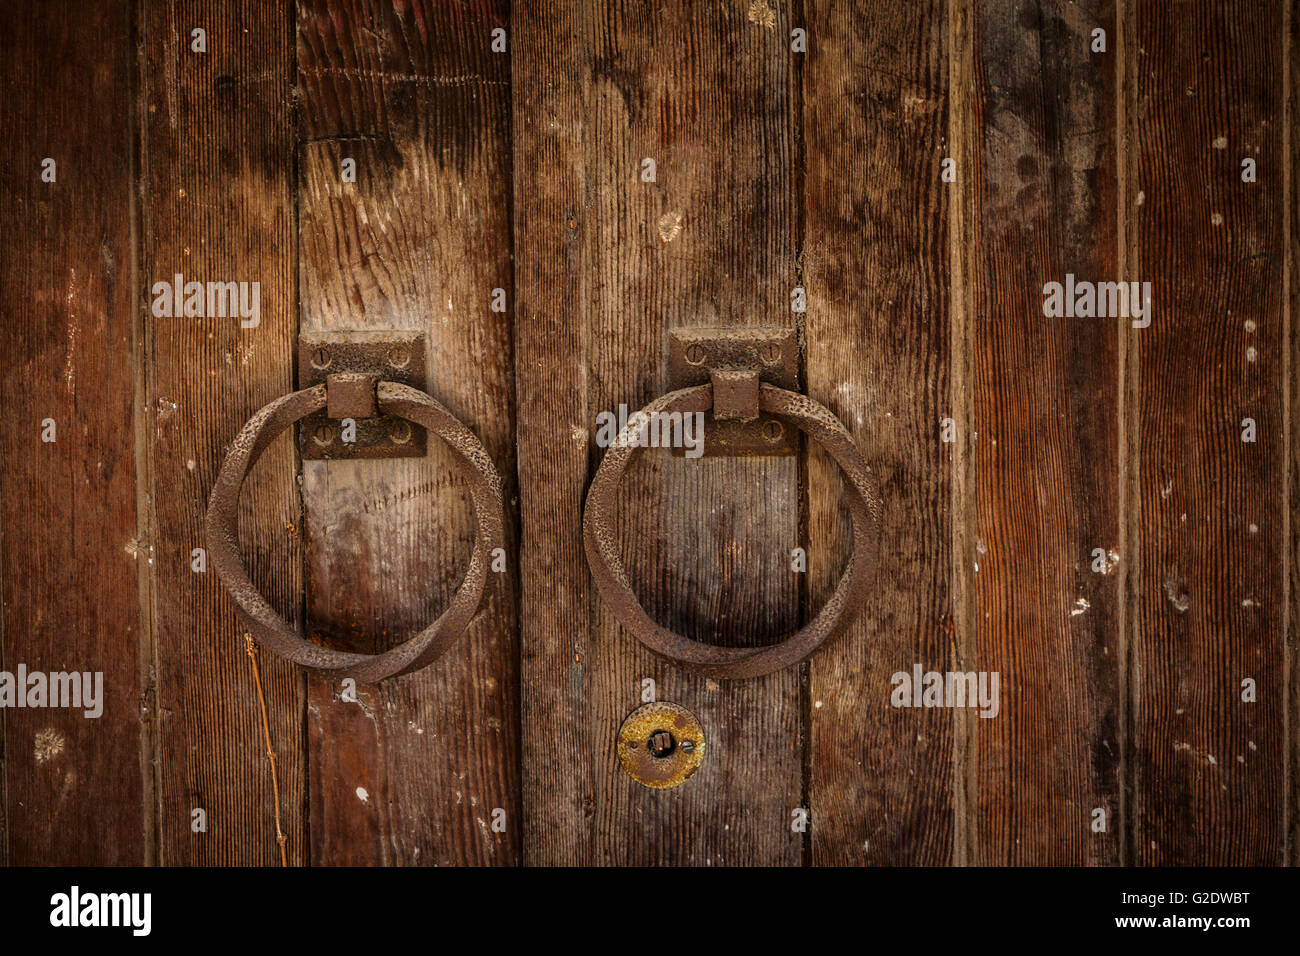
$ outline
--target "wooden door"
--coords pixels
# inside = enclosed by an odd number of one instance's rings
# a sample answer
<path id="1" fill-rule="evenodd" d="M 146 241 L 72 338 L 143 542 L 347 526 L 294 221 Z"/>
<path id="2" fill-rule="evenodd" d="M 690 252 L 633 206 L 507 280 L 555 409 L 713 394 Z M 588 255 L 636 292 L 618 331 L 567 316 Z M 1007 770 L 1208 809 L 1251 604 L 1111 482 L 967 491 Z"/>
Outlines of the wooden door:
<path id="1" fill-rule="evenodd" d="M 0 862 L 15 864 L 731 865 L 1289 864 L 1295 859 L 1294 480 L 1297 13 L 1286 0 L 1173 4 L 1144 0 L 811 0 L 502 2 L 458 0 L 44 4 L 13 0 L 0 24 L 4 117 L 0 316 L 4 371 L 0 442 L 0 672 L 102 674 L 102 708 L 0 707 Z M 846 630 L 803 662 L 753 680 L 702 677 L 641 647 L 593 585 L 583 546 L 583 500 L 602 455 L 596 417 L 642 406 L 669 390 L 668 331 L 695 326 L 794 329 L 802 390 L 845 424 L 881 486 L 875 581 Z M 300 386 L 298 335 L 368 330 L 422 333 L 428 348 L 428 392 L 477 435 L 504 481 L 505 556 L 474 619 L 450 653 L 417 673 L 358 688 L 258 651 L 205 555 L 203 511 L 229 444 L 257 409 Z M 380 652 L 438 616 L 467 570 L 475 522 L 465 477 L 436 439 L 420 458 L 305 462 L 288 432 L 262 455 L 242 493 L 241 554 L 260 593 L 304 636 L 343 650 Z M 854 547 L 837 466 L 812 442 L 790 458 L 642 457 L 623 483 L 617 542 L 640 601 L 659 624 L 707 643 L 760 646 L 809 621 L 833 590 Z M 648 790 L 623 772 L 615 751 L 619 724 L 649 698 L 681 704 L 700 719 L 710 746 L 698 772 L 677 789 Z M 252 315 L 164 314 L 155 289 L 178 278 L 258 287 Z M 1149 282 L 1146 315 L 1051 314 L 1049 286 Z M 997 675 L 996 707 L 926 706 L 897 679 L 933 673 Z"/>

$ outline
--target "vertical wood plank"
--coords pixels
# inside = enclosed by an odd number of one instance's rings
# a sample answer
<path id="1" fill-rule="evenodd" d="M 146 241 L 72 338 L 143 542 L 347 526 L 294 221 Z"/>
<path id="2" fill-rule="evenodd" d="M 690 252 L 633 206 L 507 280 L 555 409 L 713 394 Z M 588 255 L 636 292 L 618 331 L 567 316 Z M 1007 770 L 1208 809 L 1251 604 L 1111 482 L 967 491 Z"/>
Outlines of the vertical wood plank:
<path id="1" fill-rule="evenodd" d="M 30 4 L 8 10 L 0 34 L 0 88 L 7 118 L 0 158 L 6 181 L 0 261 L 0 347 L 8 363 L 0 388 L 4 413 L 0 428 L 0 574 L 3 578 L 3 608 L 0 614 L 0 670 L 102 673 L 101 716 L 87 719 L 84 708 L 4 709 L 0 748 L 5 806 L 0 807 L 0 862 L 16 865 L 138 865 L 148 861 L 148 789 L 142 769 L 149 761 L 139 651 L 150 640 L 134 583 L 148 568 L 136 543 L 133 306 L 131 228 L 133 6 L 125 2 L 88 5 Z M 56 182 L 41 181 L 45 158 L 55 160 Z M 53 420 L 55 442 L 41 441 L 46 419 Z"/>
<path id="2" fill-rule="evenodd" d="M 1175 5 L 1142 1 L 1137 8 L 1141 272 L 1152 284 L 1154 321 L 1139 337 L 1140 504 L 1141 564 L 1133 607 L 1134 863 L 1153 865 L 1269 865 L 1285 859 L 1284 608 L 1285 350 L 1283 323 L 1284 199 L 1284 4 L 1237 2 Z M 1241 161 L 1256 160 L 1257 182 L 1243 183 Z M 1246 417 L 1256 422 L 1256 442 L 1241 440 Z M 1256 701 L 1244 702 L 1242 681 L 1255 681 Z"/>
<path id="3" fill-rule="evenodd" d="M 413 329 L 428 335 L 431 394 L 479 437 L 506 480 L 506 503 L 512 509 L 514 410 L 510 314 L 490 311 L 494 288 L 511 295 L 510 55 L 492 51 L 492 29 L 509 26 L 504 3 L 299 2 L 298 6 L 298 70 L 303 106 L 299 149 L 302 325 L 303 330 Z M 518 862 L 520 851 L 515 555 L 511 544 L 508 575 L 491 575 L 485 603 L 467 632 L 443 659 L 412 675 L 358 690 L 356 703 L 342 699 L 340 682 L 312 677 L 309 709 L 313 862 L 321 864 L 477 864 Z M 304 463 L 303 499 L 307 518 L 307 597 L 310 626 L 339 646 L 373 654 L 427 626 L 449 601 L 469 563 L 475 525 L 465 481 L 446 448 L 432 436 L 426 458 Z M 342 181 L 342 159 L 356 161 L 356 183 Z M 495 809 L 505 810 L 505 832 L 493 830 Z"/>
<path id="4" fill-rule="evenodd" d="M 1300 776 L 1296 772 L 1300 756 L 1300 687 L 1296 687 L 1297 643 L 1300 638 L 1300 602 L 1295 601 L 1300 589 L 1300 524 L 1296 514 L 1300 503 L 1300 444 L 1294 431 L 1297 420 L 1297 397 L 1300 393 L 1300 332 L 1297 328 L 1297 315 L 1300 308 L 1300 259 L 1295 250 L 1296 237 L 1300 235 L 1300 204 L 1296 200 L 1297 176 L 1300 172 L 1300 155 L 1296 148 L 1300 140 L 1300 115 L 1296 112 L 1300 90 L 1300 18 L 1294 4 L 1286 4 L 1284 20 L 1284 123 L 1282 157 L 1290 159 L 1284 171 L 1283 189 L 1285 270 L 1283 279 L 1284 299 L 1284 337 L 1289 358 L 1286 386 L 1284 448 L 1287 477 L 1282 560 L 1285 571 L 1285 605 L 1287 610 L 1283 625 L 1287 642 L 1283 674 L 1289 702 L 1284 722 L 1287 733 L 1286 779 L 1288 784 L 1286 797 L 1287 847 L 1284 863 L 1290 866 L 1300 865 L 1297 855 L 1300 838 Z"/>
<path id="5" fill-rule="evenodd" d="M 803 123 L 807 166 L 804 268 L 809 302 L 806 323 L 808 395 L 827 405 L 852 432 L 880 481 L 885 509 L 877 578 L 851 631 L 813 657 L 810 664 L 810 772 L 813 864 L 947 864 L 952 858 L 952 716 L 948 711 L 890 708 L 891 676 L 920 662 L 926 670 L 947 671 L 951 652 L 950 585 L 951 540 L 950 463 L 955 445 L 942 442 L 942 420 L 949 417 L 948 194 L 962 186 L 941 182 L 941 163 L 947 151 L 948 91 L 947 3 L 900 2 L 847 7 L 818 0 L 805 7 L 809 47 L 804 75 Z M 844 484 L 833 461 L 816 451 L 809 458 L 810 603 L 818 607 L 834 588 L 852 546 L 852 532 L 840 507 Z"/>
<path id="6" fill-rule="evenodd" d="M 191 550 L 199 547 L 206 500 L 229 443 L 256 409 L 291 390 L 295 335 L 290 21 L 284 10 L 249 0 L 239 3 L 144 4 L 142 116 L 145 130 L 142 222 L 144 307 L 152 313 L 154 283 L 182 274 L 187 282 L 259 282 L 260 322 L 244 329 L 238 317 L 158 317 L 147 313 L 150 383 L 148 404 L 155 538 L 140 560 L 152 560 L 156 576 L 158 776 L 162 864 L 279 864 L 270 773 L 254 679 L 241 626 L 214 572 L 194 573 Z M 241 520 L 242 554 L 255 584 L 286 620 L 298 623 L 301 590 L 299 512 L 293 443 L 287 434 L 269 447 L 244 486 Z M 302 677 L 273 655 L 261 654 L 260 663 L 279 775 L 281 813 L 290 863 L 305 863 Z M 207 832 L 195 832 L 191 824 L 194 809 L 206 810 Z M 194 51 L 194 29 L 206 30 L 206 53 Z"/>
<path id="7" fill-rule="evenodd" d="M 1066 281 L 1067 273 L 1092 283 L 1118 282 L 1115 10 L 1111 0 L 979 5 L 974 32 L 979 69 L 978 169 L 972 171 L 979 223 L 972 355 L 974 483 L 973 550 L 956 556 L 974 567 L 974 656 L 960 660 L 959 671 L 998 672 L 1001 709 L 988 719 L 967 711 L 970 863 L 984 864 L 1115 864 L 1120 859 L 1120 712 L 1119 582 L 1118 345 L 1129 324 L 1124 318 L 1045 316 L 1045 283 Z M 1093 51 L 1093 30 L 1105 30 L 1107 52 Z M 1104 813 L 1105 831 L 1093 829 L 1097 811 Z"/>
<path id="8" fill-rule="evenodd" d="M 523 321 L 533 321 L 550 300 L 537 260 L 563 255 L 569 291 L 574 261 L 583 263 L 578 335 L 552 340 L 542 324 L 520 336 L 520 390 L 531 408 L 521 452 L 535 458 L 582 440 L 590 468 L 604 452 L 594 444 L 596 412 L 638 408 L 668 390 L 666 329 L 680 325 L 792 325 L 789 296 L 795 277 L 789 17 L 784 9 L 688 3 L 667 7 L 630 2 L 584 5 L 580 26 L 553 5 L 518 21 L 525 46 L 546 61 L 574 64 L 563 47 L 579 48 L 581 85 L 567 80 L 556 92 L 581 99 L 542 116 L 550 142 L 519 143 L 522 156 L 537 153 L 563 176 L 552 201 L 523 216 L 554 216 L 579 187 L 584 192 L 565 246 L 544 243 L 557 227 L 518 236 Z M 597 599 L 545 613 L 543 583 L 527 584 L 522 615 L 534 618 L 524 656 L 526 696 L 559 695 L 569 725 L 587 723 L 591 736 L 526 723 L 524 752 L 531 780 L 560 781 L 567 791 L 529 798 L 553 801 L 545 836 L 529 846 L 532 861 L 580 860 L 605 864 L 792 864 L 802 858 L 802 836 L 791 828 L 792 811 L 802 803 L 798 672 L 793 669 L 758 680 L 727 683 L 700 679 L 643 650 Z M 620 543 L 627 568 L 651 617 L 687 635 L 715 642 L 770 641 L 798 624 L 798 589 L 789 554 L 798 541 L 798 486 L 794 460 L 675 459 L 652 449 L 625 478 Z M 644 678 L 655 679 L 658 699 L 678 702 L 700 716 L 710 743 L 704 766 L 680 790 L 660 792 L 643 789 L 619 769 L 613 746 L 621 720 L 639 704 Z M 543 491 L 525 459 L 522 470 L 524 520 L 576 543 L 582 539 L 576 472 L 563 487 Z M 567 363 L 580 376 L 547 380 L 550 343 L 583 347 L 582 361 Z M 528 568 L 561 565 L 576 574 L 574 554 L 548 548 Z M 525 114 L 515 124 L 525 137 L 539 137 L 541 124 Z M 533 649 L 538 645 L 567 648 L 574 665 Z M 656 162 L 655 182 L 641 181 L 642 160 Z M 575 469 L 581 464 L 572 452 L 562 459 Z"/>
<path id="9" fill-rule="evenodd" d="M 587 228 L 584 117 L 590 80 L 582 38 L 582 11 L 577 4 L 557 2 L 512 5 L 515 285 L 517 300 L 515 379 L 518 398 L 517 448 L 520 479 L 520 624 L 521 726 L 523 730 L 522 796 L 525 824 L 523 862 L 532 865 L 589 865 L 593 862 L 595 796 L 592 738 L 597 735 L 587 711 L 592 601 L 580 531 L 590 451 L 589 429 L 594 415 L 588 400 L 586 280 L 590 254 Z"/>

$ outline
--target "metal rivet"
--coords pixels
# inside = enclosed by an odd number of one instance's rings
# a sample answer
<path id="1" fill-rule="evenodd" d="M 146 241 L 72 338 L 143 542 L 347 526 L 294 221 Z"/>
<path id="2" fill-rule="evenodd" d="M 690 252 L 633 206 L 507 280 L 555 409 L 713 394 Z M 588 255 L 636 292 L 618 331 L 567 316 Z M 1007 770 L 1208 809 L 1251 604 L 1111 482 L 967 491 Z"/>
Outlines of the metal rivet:
<path id="1" fill-rule="evenodd" d="M 316 429 L 313 436 L 316 443 L 320 445 L 328 445 L 333 441 L 334 435 L 334 430 L 329 424 L 320 424 Z"/>
<path id="2" fill-rule="evenodd" d="M 388 353 L 386 357 L 389 365 L 396 369 L 400 369 L 406 367 L 410 361 L 410 354 L 404 348 L 393 348 Z"/>
<path id="3" fill-rule="evenodd" d="M 780 440 L 784 433 L 783 424 L 779 421 L 773 419 L 765 422 L 763 426 L 763 433 L 766 441 L 774 443 Z"/>
<path id="4" fill-rule="evenodd" d="M 409 423 L 404 420 L 397 420 L 392 425 L 390 429 L 390 437 L 393 442 L 399 444 L 404 444 L 411 440 L 412 432 Z"/>
<path id="5" fill-rule="evenodd" d="M 706 355 L 706 351 L 703 346 L 697 343 L 692 343 L 685 349 L 685 356 L 687 361 L 693 365 L 700 365 L 705 361 Z"/>
<path id="6" fill-rule="evenodd" d="M 318 348 L 311 354 L 311 362 L 313 366 L 318 369 L 323 369 L 328 367 L 332 362 L 332 357 L 327 349 L 323 348 Z"/>

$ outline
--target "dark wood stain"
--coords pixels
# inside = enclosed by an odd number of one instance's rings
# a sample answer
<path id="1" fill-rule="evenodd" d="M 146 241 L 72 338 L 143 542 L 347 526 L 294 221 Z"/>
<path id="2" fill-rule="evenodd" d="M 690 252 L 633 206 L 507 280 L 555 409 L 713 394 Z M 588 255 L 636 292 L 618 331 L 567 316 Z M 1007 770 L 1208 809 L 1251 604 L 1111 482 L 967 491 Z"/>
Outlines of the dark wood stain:
<path id="1" fill-rule="evenodd" d="M 184 9 L 145 5 L 140 116 L 143 128 L 141 286 L 147 332 L 147 404 L 152 513 L 157 717 L 156 754 L 161 864 L 278 864 L 272 786 L 251 662 L 246 653 L 242 627 L 216 575 L 191 571 L 191 549 L 203 546 L 201 528 L 207 497 L 228 443 L 258 408 L 291 390 L 296 337 L 290 106 L 291 24 L 252 0 L 238 4 L 208 2 Z M 255 584 L 285 619 L 299 623 L 301 539 L 295 444 L 286 432 L 266 451 L 244 485 L 241 525 L 242 554 Z M 290 863 L 305 863 L 302 675 L 283 661 L 264 654 L 259 661 L 267 699 L 272 744 L 277 753 L 282 816 Z M 260 325 L 246 330 L 233 318 L 154 318 L 151 285 L 179 273 L 194 280 L 260 282 Z M 191 52 L 191 30 L 207 30 L 207 54 Z M 207 832 L 193 832 L 190 816 L 196 807 L 206 810 Z M 232 77 L 232 90 L 224 91 L 218 77 Z"/>
<path id="2" fill-rule="evenodd" d="M 1120 839 L 1117 718 L 1120 702 L 1119 585 L 1109 555 L 1119 547 L 1118 345 L 1129 324 L 1120 318 L 1060 318 L 1044 316 L 1044 285 L 1073 273 L 1080 281 L 1116 281 L 1118 252 L 1115 85 L 1120 67 L 1113 42 L 1105 54 L 1090 51 L 1091 30 L 1099 26 L 1115 37 L 1114 4 L 1101 0 L 1094 3 L 1041 3 L 1026 17 L 1007 4 L 979 4 L 974 27 L 981 70 L 976 123 L 979 163 L 972 171 L 978 225 L 972 338 L 975 501 L 970 552 L 956 556 L 974 568 L 974 654 L 960 669 L 999 672 L 1002 708 L 996 720 L 967 715 L 974 738 L 967 760 L 974 795 L 970 818 L 971 864 L 1115 864 L 1119 860 Z M 1104 572 L 1093 571 L 1094 548 L 1107 554 Z M 1097 809 L 1105 812 L 1105 832 L 1092 829 Z"/>
<path id="3" fill-rule="evenodd" d="M 1146 865 L 1276 865 L 1285 861 L 1285 583 L 1283 572 L 1286 430 L 1291 419 L 1283 401 L 1287 361 L 1281 281 L 1261 285 L 1249 261 L 1261 254 L 1284 258 L 1283 153 L 1283 4 L 1226 3 L 1178 7 L 1144 2 L 1137 7 L 1137 99 L 1144 130 L 1136 146 L 1144 198 L 1138 211 L 1141 272 L 1151 282 L 1156 316 L 1140 340 L 1136 417 L 1142 444 L 1139 509 L 1142 549 L 1133 607 L 1134 862 Z M 1257 160 L 1258 183 L 1241 182 L 1241 158 Z M 1257 421 L 1257 442 L 1242 442 L 1242 418 Z M 1256 682 L 1256 702 L 1242 702 L 1242 680 Z"/>
<path id="4" fill-rule="evenodd" d="M 134 361 L 130 222 L 131 154 L 132 21 L 130 4 L 106 3 L 78 10 L 47 4 L 7 13 L 0 35 L 0 87 L 5 99 L 6 130 L 0 150 L 5 183 L 0 250 L 0 349 L 5 357 L 0 422 L 0 572 L 3 582 L 0 616 L 0 667 L 6 670 L 103 672 L 103 714 L 91 720 L 78 709 L 6 709 L 0 712 L 0 795 L 0 862 L 16 865 L 138 865 L 148 861 L 148 790 L 142 770 L 142 742 L 147 747 L 147 702 L 138 660 L 150 634 L 136 594 L 137 575 L 147 572 L 148 551 L 137 538 L 135 441 L 132 426 Z M 42 182 L 42 162 L 55 159 L 57 181 Z M 54 420 L 56 442 L 42 442 L 45 419 Z M 86 587 L 88 574 L 102 575 L 106 588 Z"/>

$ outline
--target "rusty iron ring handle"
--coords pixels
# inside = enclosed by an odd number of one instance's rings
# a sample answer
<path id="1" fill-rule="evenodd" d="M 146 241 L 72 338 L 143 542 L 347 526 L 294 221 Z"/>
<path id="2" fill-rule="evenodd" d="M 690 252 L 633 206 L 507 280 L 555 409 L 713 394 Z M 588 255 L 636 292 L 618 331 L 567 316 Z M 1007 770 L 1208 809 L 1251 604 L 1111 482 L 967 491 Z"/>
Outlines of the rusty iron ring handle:
<path id="1" fill-rule="evenodd" d="M 397 382 L 379 381 L 376 388 L 378 409 L 421 425 L 444 440 L 466 473 L 477 523 L 477 534 L 469 569 L 448 607 L 431 625 L 403 643 L 375 656 L 334 650 L 307 641 L 275 611 L 251 583 L 240 557 L 238 542 L 238 505 L 241 486 L 257 459 L 278 434 L 302 418 L 326 407 L 326 385 L 319 385 L 283 396 L 258 410 L 233 441 L 212 491 L 205 520 L 205 541 L 211 563 L 257 641 L 275 653 L 295 663 L 371 683 L 423 667 L 444 654 L 465 629 L 480 604 L 485 589 L 492 550 L 503 546 L 503 516 L 501 480 L 490 458 L 475 436 L 455 417 L 427 394 Z"/>
<path id="2" fill-rule="evenodd" d="M 813 620 L 777 644 L 759 647 L 727 647 L 705 644 L 677 634 L 655 623 L 640 605 L 617 554 L 612 517 L 620 479 L 641 448 L 629 439 L 638 422 L 632 421 L 606 453 L 590 486 L 584 512 L 584 542 L 588 563 L 597 589 L 621 625 L 651 650 L 710 677 L 744 678 L 764 675 L 801 661 L 848 623 L 860 609 L 875 563 L 874 547 L 880 529 L 881 501 L 876 481 L 848 431 L 828 409 L 808 397 L 767 384 L 760 384 L 759 409 L 794 424 L 816 441 L 834 458 L 847 479 L 847 499 L 855 543 L 845 571 L 833 593 Z M 705 384 L 668 393 L 647 405 L 641 413 L 706 412 L 713 407 L 713 385 Z"/>

